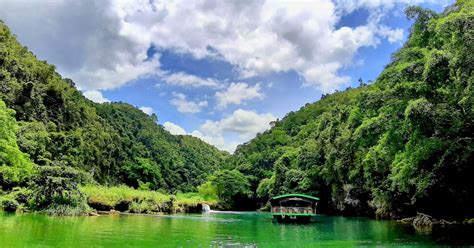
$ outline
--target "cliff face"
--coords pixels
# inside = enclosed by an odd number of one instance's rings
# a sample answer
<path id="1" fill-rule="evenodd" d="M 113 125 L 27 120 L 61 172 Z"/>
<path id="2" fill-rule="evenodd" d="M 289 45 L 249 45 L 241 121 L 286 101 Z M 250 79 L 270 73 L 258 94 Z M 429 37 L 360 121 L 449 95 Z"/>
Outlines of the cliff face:
<path id="1" fill-rule="evenodd" d="M 321 210 L 349 214 L 394 217 L 413 215 L 418 211 L 439 217 L 461 217 L 474 215 L 474 186 L 472 182 L 474 153 L 474 1 L 458 1 L 440 14 L 417 7 L 408 7 L 405 14 L 414 21 L 409 39 L 403 47 L 393 55 L 391 61 L 374 83 L 330 95 L 297 111 L 288 114 L 271 129 L 238 148 L 232 160 L 236 167 L 247 175 L 251 175 L 253 188 L 257 194 L 256 200 L 264 204 L 271 195 L 296 192 L 316 195 L 322 197 Z"/>

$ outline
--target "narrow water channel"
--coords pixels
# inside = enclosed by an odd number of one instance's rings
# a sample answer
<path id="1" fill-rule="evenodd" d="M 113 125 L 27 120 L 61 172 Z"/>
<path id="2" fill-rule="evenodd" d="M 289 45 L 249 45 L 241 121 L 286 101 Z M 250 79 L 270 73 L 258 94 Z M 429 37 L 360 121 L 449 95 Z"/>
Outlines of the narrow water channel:
<path id="1" fill-rule="evenodd" d="M 371 220 L 366 218 L 355 218 L 324 216 L 318 216 L 315 222 L 308 224 L 285 224 L 273 222 L 270 213 L 215 213 L 205 214 L 158 216 L 133 215 L 125 216 L 73 217 L 50 217 L 42 215 L 26 214 L 13 214 L 0 213 L 0 247 L 230 247 L 307 247 L 328 246 L 337 247 L 360 246 L 388 246 L 397 247 L 402 246 L 421 247 L 453 244 L 447 238 L 434 238 L 431 233 L 417 232 L 412 228 L 404 226 L 392 221 Z"/>

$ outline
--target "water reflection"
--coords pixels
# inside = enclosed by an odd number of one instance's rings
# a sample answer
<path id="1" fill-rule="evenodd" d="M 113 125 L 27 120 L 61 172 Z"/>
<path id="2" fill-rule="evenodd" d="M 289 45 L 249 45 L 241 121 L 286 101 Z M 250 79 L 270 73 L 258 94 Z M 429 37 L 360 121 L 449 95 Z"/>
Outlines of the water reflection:
<path id="1" fill-rule="evenodd" d="M 63 247 L 124 247 L 128 246 L 137 247 L 286 247 L 343 246 L 419 246 L 424 247 L 440 244 L 444 245 L 455 244 L 474 244 L 472 237 L 473 229 L 448 229 L 439 230 L 434 228 L 432 233 L 418 233 L 410 226 L 405 226 L 392 221 L 380 221 L 363 218 L 357 218 L 318 216 L 315 222 L 307 224 L 273 222 L 270 213 L 234 213 L 230 214 L 220 213 L 185 215 L 157 216 L 134 215 L 124 216 L 117 215 L 94 217 L 52 217 L 28 214 L 20 215 L 0 214 L 0 247 L 23 247 L 40 246 Z M 458 235 L 465 233 L 462 237 Z"/>

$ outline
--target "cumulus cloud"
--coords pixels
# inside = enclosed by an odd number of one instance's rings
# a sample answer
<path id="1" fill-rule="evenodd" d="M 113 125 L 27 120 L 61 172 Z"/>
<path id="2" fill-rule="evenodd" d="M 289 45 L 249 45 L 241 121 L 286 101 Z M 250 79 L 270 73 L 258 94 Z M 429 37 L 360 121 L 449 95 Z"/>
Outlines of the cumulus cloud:
<path id="1" fill-rule="evenodd" d="M 139 107 L 140 110 L 148 115 L 152 115 L 154 111 L 153 108 L 145 106 L 141 106 L 143 107 Z"/>
<path id="2" fill-rule="evenodd" d="M 168 84 L 173 85 L 182 86 L 199 87 L 203 87 L 220 88 L 223 86 L 222 85 L 218 80 L 210 78 L 203 78 L 193 75 L 182 72 L 173 73 L 169 73 L 165 72 L 166 73 L 160 73 L 161 80 Z"/>
<path id="3" fill-rule="evenodd" d="M 204 100 L 202 101 L 193 101 L 187 100 L 187 96 L 181 93 L 173 93 L 174 98 L 169 102 L 176 107 L 179 112 L 184 113 L 197 113 L 201 111 L 202 109 L 208 105 L 208 102 Z"/>
<path id="4" fill-rule="evenodd" d="M 80 1 L 21 1 L 7 0 L 2 2 L 2 8 L 0 8 L 0 15 L 18 37 L 21 42 L 29 47 L 42 59 L 46 59 L 57 66 L 62 74 L 73 79 L 79 87 L 86 90 L 111 89 L 122 85 L 129 81 L 151 73 L 159 67 L 159 57 L 147 58 L 146 52 L 150 45 L 148 41 L 138 40 L 134 37 L 123 33 L 124 18 L 111 7 L 115 4 L 109 1 L 94 1 L 90 0 Z M 48 16 L 45 22 L 44 16 Z"/>
<path id="5" fill-rule="evenodd" d="M 345 0 L 335 0 L 335 3 L 339 11 L 342 11 L 348 13 L 360 8 L 366 8 L 371 9 L 382 8 L 386 10 L 392 9 L 396 4 L 412 5 L 419 4 L 424 2 L 437 3 L 441 5 L 450 3 L 450 0 L 353 0 L 349 1 Z"/>
<path id="6" fill-rule="evenodd" d="M 165 122 L 163 125 L 164 128 L 172 134 L 175 135 L 186 135 L 187 133 L 182 127 L 178 125 L 171 122 Z"/>
<path id="7" fill-rule="evenodd" d="M 342 15 L 360 8 L 369 8 L 371 13 L 381 13 L 395 6 L 395 2 L 412 3 L 421 2 L 416 0 L 374 0 L 342 1 L 336 0 L 293 1 L 251 0 L 239 1 L 186 0 L 170 1 L 130 0 L 120 1 L 89 1 L 21 1 L 7 0 L 1 2 L 0 15 L 18 36 L 21 42 L 29 47 L 43 59 L 47 59 L 58 67 L 60 72 L 74 80 L 78 86 L 85 90 L 111 89 L 122 85 L 129 81 L 152 74 L 156 74 L 160 67 L 159 56 L 147 58 L 147 51 L 151 46 L 176 52 L 190 54 L 197 58 L 212 57 L 224 60 L 234 65 L 243 78 L 273 72 L 297 71 L 305 80 L 307 85 L 330 91 L 348 82 L 350 78 L 339 74 L 340 69 L 350 65 L 355 54 L 361 47 L 376 46 L 382 38 L 394 43 L 403 37 L 403 30 L 381 25 L 380 18 L 369 18 L 366 24 L 355 27 L 336 27 Z M 182 73 L 165 75 L 164 80 L 170 84 L 215 87 L 219 83 L 212 79 L 200 78 Z M 45 23 L 44 16 L 49 17 Z"/>
<path id="8" fill-rule="evenodd" d="M 264 95 L 260 91 L 261 89 L 259 83 L 254 86 L 250 86 L 246 83 L 238 82 L 240 83 L 231 83 L 229 87 L 224 91 L 218 92 L 217 91 L 215 95 L 217 99 L 218 103 L 217 107 L 220 109 L 227 107 L 227 105 L 231 104 L 240 105 L 243 101 L 253 99 L 263 99 Z"/>
<path id="9" fill-rule="evenodd" d="M 103 96 L 102 92 L 101 92 L 97 90 L 93 90 L 91 91 L 84 91 L 83 94 L 85 97 L 94 102 L 99 103 L 109 102 L 111 101 Z"/>
<path id="10" fill-rule="evenodd" d="M 276 119 L 271 113 L 260 114 L 254 111 L 239 109 L 228 116 L 220 120 L 216 121 L 207 120 L 204 124 L 202 124 L 198 130 L 194 130 L 191 135 L 198 137 L 209 143 L 214 145 L 219 148 L 230 152 L 234 151 L 238 144 L 248 141 L 258 133 L 260 133 L 270 128 L 270 123 Z M 225 138 L 233 134 L 237 134 L 237 139 L 231 140 Z"/>
<path id="11" fill-rule="evenodd" d="M 391 29 L 384 25 L 381 25 L 379 28 L 379 34 L 382 36 L 387 38 L 390 43 L 398 42 L 402 41 L 403 37 L 403 29 L 398 28 L 396 29 Z"/>
<path id="12" fill-rule="evenodd" d="M 221 150 L 227 151 L 231 153 L 233 153 L 238 145 L 239 145 L 239 141 L 231 141 L 227 140 L 222 136 L 214 136 L 206 135 L 201 132 L 198 130 L 194 130 L 191 134 L 191 135 L 201 139 L 202 140 L 216 147 Z"/>

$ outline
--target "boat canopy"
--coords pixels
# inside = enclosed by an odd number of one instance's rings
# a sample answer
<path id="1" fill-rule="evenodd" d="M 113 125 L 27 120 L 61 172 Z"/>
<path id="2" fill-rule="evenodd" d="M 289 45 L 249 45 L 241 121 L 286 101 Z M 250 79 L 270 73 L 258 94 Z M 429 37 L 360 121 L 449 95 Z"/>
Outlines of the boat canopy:
<path id="1" fill-rule="evenodd" d="M 312 216 L 316 216 L 316 207 L 320 198 L 312 196 L 303 194 L 285 194 L 271 198 L 270 205 L 271 203 L 271 211 L 274 217 L 279 221 L 294 219 L 304 221 L 310 221 Z"/>
<path id="2" fill-rule="evenodd" d="M 303 194 L 283 194 L 285 195 L 281 195 L 273 197 L 271 200 L 278 200 L 286 198 L 295 197 L 304 198 L 313 200 L 318 201 L 320 200 L 320 198 L 307 195 Z"/>

